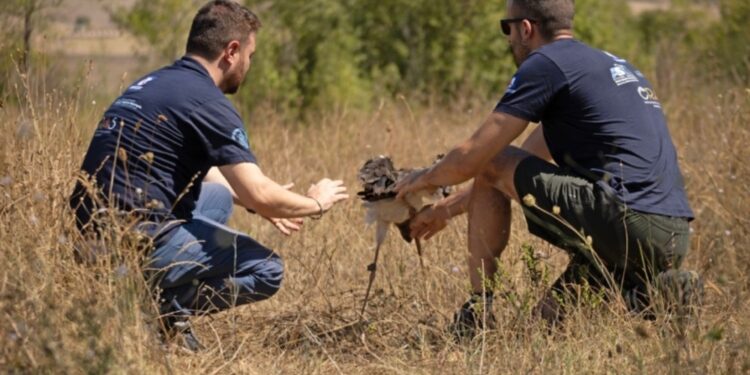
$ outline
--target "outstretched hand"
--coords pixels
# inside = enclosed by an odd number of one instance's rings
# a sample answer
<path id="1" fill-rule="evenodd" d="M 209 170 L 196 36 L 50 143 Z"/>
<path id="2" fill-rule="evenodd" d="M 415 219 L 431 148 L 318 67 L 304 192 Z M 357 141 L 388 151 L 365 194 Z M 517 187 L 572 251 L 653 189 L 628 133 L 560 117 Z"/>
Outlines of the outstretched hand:
<path id="1" fill-rule="evenodd" d="M 336 203 L 350 197 L 346 193 L 347 189 L 343 184 L 343 180 L 331 180 L 327 178 L 323 178 L 318 182 L 310 186 L 307 193 L 308 196 L 314 199 L 320 204 L 323 211 L 327 211 Z"/>

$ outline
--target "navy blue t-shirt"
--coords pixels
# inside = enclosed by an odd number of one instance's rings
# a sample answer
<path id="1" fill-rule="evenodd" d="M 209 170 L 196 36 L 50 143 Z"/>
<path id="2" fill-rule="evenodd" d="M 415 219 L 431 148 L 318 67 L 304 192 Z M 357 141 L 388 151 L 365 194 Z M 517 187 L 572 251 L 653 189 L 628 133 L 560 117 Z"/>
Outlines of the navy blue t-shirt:
<path id="1" fill-rule="evenodd" d="M 203 66 L 189 57 L 184 57 L 172 64 L 137 80 L 109 107 L 97 127 L 81 168 L 89 176 L 94 177 L 105 205 L 127 211 L 138 210 L 151 220 L 190 219 L 200 192 L 201 182 L 210 167 L 246 162 L 257 162 L 250 148 L 243 123 L 237 111 L 216 85 Z M 69 203 L 75 209 L 80 226 L 88 222 L 94 205 L 82 185 L 78 182 Z"/>
<path id="2" fill-rule="evenodd" d="M 643 74 L 625 60 L 572 39 L 562 39 L 546 45 L 533 52 L 520 66 L 495 110 L 533 122 L 541 122 L 545 139 L 552 156 L 558 165 L 603 186 L 634 210 L 670 216 L 692 218 L 693 214 L 687 200 L 675 150 L 660 103 L 652 87 Z"/>

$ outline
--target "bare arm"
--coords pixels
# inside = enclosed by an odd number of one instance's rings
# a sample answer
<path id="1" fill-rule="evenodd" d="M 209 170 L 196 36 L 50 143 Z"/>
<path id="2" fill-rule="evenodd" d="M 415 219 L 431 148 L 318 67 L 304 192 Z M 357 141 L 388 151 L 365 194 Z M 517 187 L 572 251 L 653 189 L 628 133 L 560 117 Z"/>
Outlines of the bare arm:
<path id="1" fill-rule="evenodd" d="M 452 150 L 437 164 L 425 171 L 415 173 L 402 180 L 396 187 L 400 198 L 409 192 L 446 185 L 455 185 L 468 180 L 480 173 L 489 161 L 521 134 L 528 125 L 528 121 L 504 113 L 492 112 L 477 131 L 468 139 Z"/>
<path id="2" fill-rule="evenodd" d="M 217 167 L 211 167 L 207 174 L 204 178 L 204 182 L 217 183 L 221 184 L 225 187 L 231 192 L 234 204 L 242 206 L 242 204 L 239 200 L 235 191 L 234 191 L 229 183 Z"/>
<path id="3" fill-rule="evenodd" d="M 258 166 L 252 163 L 240 163 L 218 167 L 218 169 L 231 187 L 233 194 L 242 206 L 252 209 L 260 215 L 267 217 L 282 218 L 289 218 L 319 215 L 321 207 L 325 212 L 337 202 L 347 198 L 346 189 L 341 181 L 332 181 L 328 179 L 323 179 L 309 188 L 307 196 L 300 195 L 292 192 L 265 176 Z"/>
<path id="4" fill-rule="evenodd" d="M 470 199 L 471 191 L 473 184 L 472 184 L 456 192 L 445 199 L 435 204 L 433 208 L 437 211 L 445 211 L 441 215 L 449 219 L 467 212 L 468 210 L 468 203 Z M 537 125 L 536 127 L 523 143 L 521 148 L 546 161 L 552 162 L 552 158 L 546 144 L 543 134 L 542 125 Z"/>

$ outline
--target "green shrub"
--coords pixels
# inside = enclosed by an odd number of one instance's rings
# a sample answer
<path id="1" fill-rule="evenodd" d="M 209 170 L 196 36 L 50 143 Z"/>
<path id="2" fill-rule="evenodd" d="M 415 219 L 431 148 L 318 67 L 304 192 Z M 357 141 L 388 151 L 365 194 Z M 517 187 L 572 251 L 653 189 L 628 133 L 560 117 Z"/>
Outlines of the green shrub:
<path id="1" fill-rule="evenodd" d="M 468 98 L 497 99 L 514 70 L 506 39 L 499 31 L 498 20 L 503 16 L 505 5 L 501 2 L 482 0 L 290 0 L 281 1 L 247 0 L 245 4 L 258 13 L 264 24 L 258 38 L 258 51 L 248 81 L 236 99 L 241 107 L 249 111 L 265 106 L 295 118 L 307 112 L 344 108 L 368 109 L 373 99 L 404 94 L 413 99 L 436 99 L 445 103 Z M 750 51 L 750 4 L 745 0 L 722 0 L 719 4 L 721 21 L 706 14 L 706 6 L 696 8 L 695 1 L 675 0 L 670 10 L 645 13 L 637 17 L 630 13 L 627 3 L 618 1 L 578 0 L 574 26 L 577 39 L 628 59 L 647 72 L 655 71 L 655 81 L 670 79 L 672 69 L 684 61 L 705 60 L 705 64 L 719 64 L 723 75 L 747 81 Z M 117 21 L 155 47 L 166 62 L 182 54 L 185 36 L 192 15 L 202 2 L 195 0 L 188 2 L 173 0 L 137 0 L 133 8 L 116 16 Z"/>

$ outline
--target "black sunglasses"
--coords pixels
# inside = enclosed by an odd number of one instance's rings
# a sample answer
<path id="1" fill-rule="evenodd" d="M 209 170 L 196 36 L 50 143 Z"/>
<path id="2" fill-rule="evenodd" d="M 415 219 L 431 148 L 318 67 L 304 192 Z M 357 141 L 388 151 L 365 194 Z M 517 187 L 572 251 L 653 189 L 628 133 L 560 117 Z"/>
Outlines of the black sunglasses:
<path id="1" fill-rule="evenodd" d="M 536 23 L 537 21 L 533 19 L 525 18 L 510 18 L 506 19 L 501 19 L 500 21 L 501 29 L 504 35 L 510 35 L 511 30 L 509 26 L 513 23 L 523 22 L 521 21 L 527 20 L 532 23 Z"/>

